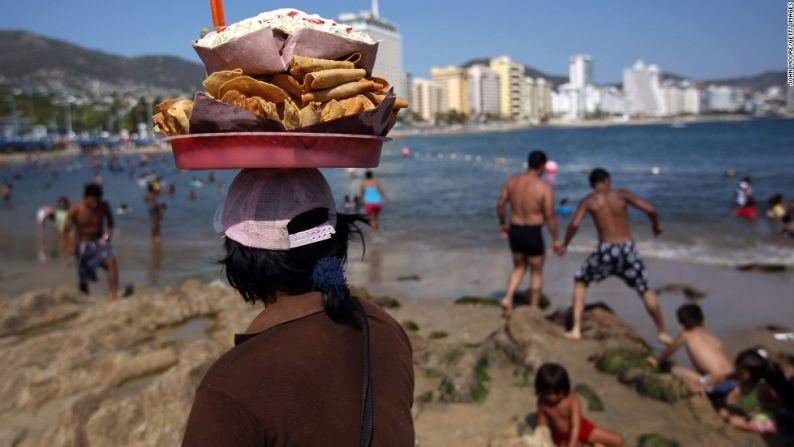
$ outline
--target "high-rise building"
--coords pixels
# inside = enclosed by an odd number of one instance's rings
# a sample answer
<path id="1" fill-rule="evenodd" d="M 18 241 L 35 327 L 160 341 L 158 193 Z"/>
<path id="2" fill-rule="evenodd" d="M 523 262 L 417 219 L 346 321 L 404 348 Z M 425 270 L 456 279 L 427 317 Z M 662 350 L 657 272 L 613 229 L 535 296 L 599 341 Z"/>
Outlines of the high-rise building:
<path id="1" fill-rule="evenodd" d="M 684 91 L 684 108 L 683 113 L 688 114 L 696 115 L 701 113 L 702 96 L 700 90 L 696 86 L 686 81 L 682 86 Z"/>
<path id="2" fill-rule="evenodd" d="M 647 66 L 639 59 L 632 68 L 628 68 L 624 70 L 623 81 L 623 89 L 629 104 L 629 111 L 631 115 L 658 116 L 665 114 L 665 105 L 661 93 L 659 79 L 659 68 L 655 65 Z"/>
<path id="3" fill-rule="evenodd" d="M 499 96 L 500 79 L 498 74 L 487 66 L 480 64 L 472 65 L 468 70 L 468 86 L 470 114 L 474 116 L 489 114 L 490 115 L 500 115 Z"/>
<path id="4" fill-rule="evenodd" d="M 357 31 L 365 32 L 375 40 L 379 42 L 378 54 L 373 69 L 373 74 L 387 80 L 393 85 L 395 92 L 398 96 L 405 96 L 408 89 L 402 68 L 402 36 L 396 24 L 390 22 L 380 17 L 379 12 L 378 0 L 372 0 L 372 10 L 355 13 L 345 13 L 340 15 L 337 21 L 342 24 L 346 24 L 352 27 Z"/>
<path id="5" fill-rule="evenodd" d="M 569 63 L 569 83 L 576 88 L 584 88 L 585 86 L 593 84 L 593 64 L 592 57 L 588 55 L 575 55 L 570 58 Z"/>
<path id="6" fill-rule="evenodd" d="M 741 90 L 724 85 L 721 86 L 711 85 L 706 88 L 706 104 L 709 112 L 723 112 L 732 113 L 741 111 L 743 107 L 743 95 Z"/>
<path id="7" fill-rule="evenodd" d="M 433 81 L 421 78 L 414 78 L 412 82 L 410 110 L 422 117 L 422 119 L 428 122 L 434 122 L 437 109 L 438 96 L 434 86 Z"/>
<path id="8" fill-rule="evenodd" d="M 501 116 L 509 118 L 520 119 L 525 108 L 522 94 L 525 90 L 524 86 L 525 82 L 525 67 L 521 64 L 514 62 L 507 56 L 491 59 L 490 68 L 499 74 L 500 81 L 500 94 L 499 98 Z"/>
<path id="9" fill-rule="evenodd" d="M 470 113 L 468 89 L 468 78 L 466 69 L 453 66 L 449 66 L 444 68 L 434 67 L 431 68 L 431 77 L 439 99 L 437 106 L 437 112 L 447 112 L 452 110 L 467 114 Z"/>

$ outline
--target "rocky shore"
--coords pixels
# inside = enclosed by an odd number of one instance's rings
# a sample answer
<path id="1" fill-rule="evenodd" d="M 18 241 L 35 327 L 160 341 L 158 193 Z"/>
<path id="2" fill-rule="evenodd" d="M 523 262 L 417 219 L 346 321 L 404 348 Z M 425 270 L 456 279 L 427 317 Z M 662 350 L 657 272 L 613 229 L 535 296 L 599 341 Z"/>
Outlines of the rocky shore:
<path id="1" fill-rule="evenodd" d="M 131 297 L 112 303 L 98 296 L 85 297 L 72 288 L 30 292 L 14 297 L 1 297 L 5 306 L 0 325 L 0 446 L 170 446 L 179 444 L 196 386 L 211 363 L 232 345 L 232 334 L 243 329 L 259 309 L 246 304 L 219 281 L 208 285 L 190 280 L 180 287 L 158 290 L 137 288 Z M 680 384 L 668 374 L 651 372 L 632 362 L 650 349 L 632 329 L 603 306 L 595 306 L 587 311 L 584 341 L 575 344 L 562 339 L 565 314 L 551 315 L 525 307 L 517 308 L 507 326 L 499 317 L 499 309 L 487 301 L 467 300 L 468 304 L 370 296 L 362 289 L 356 294 L 382 304 L 407 329 L 413 345 L 416 380 L 414 414 L 418 446 L 546 446 L 547 434 L 531 432 L 536 408 L 532 384 L 535 369 L 546 360 L 565 364 L 587 409 L 586 413 L 596 424 L 623 434 L 629 445 L 785 446 L 788 440 L 763 439 L 725 427 L 704 398 L 687 396 Z"/>

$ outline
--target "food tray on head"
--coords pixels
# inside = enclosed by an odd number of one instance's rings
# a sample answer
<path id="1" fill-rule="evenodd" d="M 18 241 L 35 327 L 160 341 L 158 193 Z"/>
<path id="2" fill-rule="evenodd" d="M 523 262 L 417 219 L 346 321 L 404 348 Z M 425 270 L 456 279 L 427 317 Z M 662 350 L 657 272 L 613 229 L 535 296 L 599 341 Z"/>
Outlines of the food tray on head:
<path id="1" fill-rule="evenodd" d="M 371 74 L 378 51 L 378 42 L 362 40 L 360 33 L 352 32 L 352 27 L 338 24 L 332 20 L 294 10 L 284 9 L 269 12 L 232 25 L 225 29 L 213 32 L 214 34 L 193 42 L 193 47 L 205 66 L 208 74 L 222 70 L 242 69 L 249 76 L 269 75 L 282 72 L 286 70 L 293 55 L 335 60 L 355 55 L 356 67 L 365 69 L 367 74 Z M 349 38 L 344 34 L 346 29 L 349 33 Z"/>
<path id="2" fill-rule="evenodd" d="M 380 136 L 345 134 L 292 132 L 228 132 L 224 133 L 209 133 L 174 136 L 166 139 L 171 145 L 177 167 L 181 169 L 231 169 L 254 168 L 372 168 L 378 166 L 383 143 L 390 140 Z"/>

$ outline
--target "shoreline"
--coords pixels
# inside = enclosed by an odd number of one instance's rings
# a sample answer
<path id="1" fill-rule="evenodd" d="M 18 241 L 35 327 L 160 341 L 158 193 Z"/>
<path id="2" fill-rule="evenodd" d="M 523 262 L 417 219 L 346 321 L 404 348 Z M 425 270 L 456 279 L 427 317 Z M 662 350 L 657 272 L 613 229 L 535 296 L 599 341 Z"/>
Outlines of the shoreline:
<path id="1" fill-rule="evenodd" d="M 428 129 L 420 129 L 414 128 L 393 130 L 389 135 L 390 139 L 432 136 L 446 136 L 503 133 L 539 129 L 579 129 L 636 126 L 715 123 L 732 122 L 743 122 L 764 119 L 742 114 L 728 114 L 726 115 L 709 115 L 678 117 L 648 118 L 637 118 L 625 121 L 618 119 L 594 119 L 571 121 L 555 119 L 543 124 L 520 123 L 513 123 L 479 127 L 459 126 L 450 126 Z M 59 160 L 63 158 L 69 158 L 81 155 L 80 151 L 75 145 L 68 148 L 49 151 L 0 153 L 0 165 L 6 164 L 10 165 L 42 161 Z M 103 147 L 93 152 L 100 155 L 109 155 L 115 153 L 119 155 L 162 154 L 172 151 L 166 142 L 142 146 L 131 146 L 118 149 L 111 149 Z M 770 119 L 794 120 L 794 116 L 779 116 Z"/>
<path id="2" fill-rule="evenodd" d="M 391 131 L 390 137 L 408 137 L 425 136 L 481 134 L 519 131 L 534 129 L 600 128 L 624 126 L 635 126 L 712 123 L 753 121 L 759 119 L 765 119 L 742 114 L 728 114 L 724 115 L 706 115 L 679 117 L 637 118 L 628 120 L 614 119 L 593 119 L 572 121 L 555 119 L 543 124 L 515 123 L 503 125 L 478 127 L 456 126 L 451 126 L 429 129 L 408 129 Z M 771 117 L 771 119 L 793 120 L 794 116 Z"/>

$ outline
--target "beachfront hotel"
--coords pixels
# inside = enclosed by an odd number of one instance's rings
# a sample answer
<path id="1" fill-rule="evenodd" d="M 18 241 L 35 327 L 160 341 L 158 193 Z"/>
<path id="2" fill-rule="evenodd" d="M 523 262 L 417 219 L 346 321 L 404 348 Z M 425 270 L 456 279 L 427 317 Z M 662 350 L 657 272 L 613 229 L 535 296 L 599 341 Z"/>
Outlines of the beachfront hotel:
<path id="1" fill-rule="evenodd" d="M 378 54 L 373 69 L 373 75 L 381 77 L 387 80 L 394 86 L 395 94 L 404 97 L 408 97 L 408 89 L 402 67 L 402 36 L 396 24 L 390 22 L 380 17 L 378 0 L 372 0 L 371 10 L 354 13 L 344 13 L 340 15 L 337 22 L 351 26 L 354 30 L 364 32 L 374 39 L 379 42 Z"/>
<path id="2" fill-rule="evenodd" d="M 466 69 L 453 66 L 449 66 L 444 68 L 434 67 L 431 68 L 431 76 L 434 87 L 436 90 L 437 99 L 436 110 L 439 112 L 455 111 L 468 114 L 470 112 L 468 86 L 468 74 Z"/>
<path id="3" fill-rule="evenodd" d="M 655 65 L 646 66 L 642 60 L 638 60 L 632 68 L 625 68 L 623 76 L 623 89 L 628 101 L 629 109 L 629 113 L 633 116 L 660 116 L 665 115 L 665 108 L 661 92 L 659 79 L 660 73 L 659 67 Z"/>
<path id="4" fill-rule="evenodd" d="M 524 89 L 522 92 L 522 97 L 524 108 L 521 119 L 536 122 L 546 119 L 551 115 L 551 85 L 546 79 L 539 77 L 537 78 L 525 77 L 524 84 Z"/>
<path id="5" fill-rule="evenodd" d="M 425 121 L 430 122 L 434 122 L 437 110 L 438 96 L 432 81 L 424 78 L 416 78 L 412 80 L 411 91 L 411 97 L 409 106 L 412 111 L 420 116 Z"/>
<path id="6" fill-rule="evenodd" d="M 500 113 L 500 104 L 499 97 L 500 81 L 499 74 L 486 65 L 476 64 L 468 68 L 468 83 L 470 114 L 472 116 L 489 115 L 498 116 Z"/>
<path id="7" fill-rule="evenodd" d="M 525 80 L 525 65 L 512 61 L 507 55 L 490 60 L 490 68 L 499 74 L 500 82 L 500 112 L 503 117 L 507 118 L 520 119 L 524 108 L 522 97 L 522 92 L 526 90 L 524 86 Z"/>

